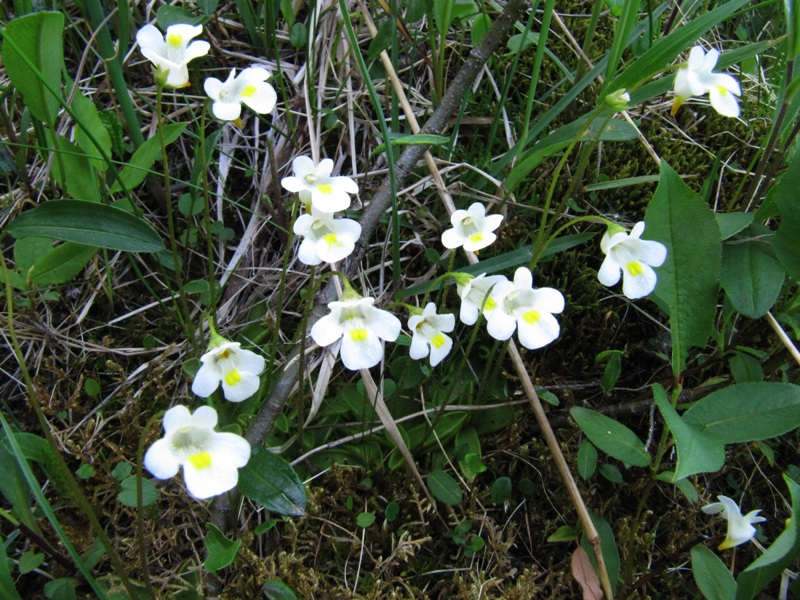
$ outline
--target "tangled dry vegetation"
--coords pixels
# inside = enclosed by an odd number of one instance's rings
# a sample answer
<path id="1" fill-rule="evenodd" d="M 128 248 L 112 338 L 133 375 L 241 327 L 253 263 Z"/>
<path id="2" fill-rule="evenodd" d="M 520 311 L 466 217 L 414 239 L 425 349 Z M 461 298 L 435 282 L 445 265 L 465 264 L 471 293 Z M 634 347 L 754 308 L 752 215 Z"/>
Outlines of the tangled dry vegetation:
<path id="1" fill-rule="evenodd" d="M 148 418 L 173 404 L 194 402 L 183 366 L 202 352 L 205 333 L 192 340 L 176 320 L 171 274 L 151 256 L 101 253 L 70 284 L 16 295 L 14 325 L 39 400 L 70 468 L 95 467 L 82 485 L 135 582 L 148 578 L 162 598 L 256 598 L 265 582 L 281 578 L 302 598 L 579 598 L 571 564 L 574 543 L 546 541 L 559 527 L 577 525 L 573 508 L 508 361 L 470 362 L 460 376 L 472 380 L 452 403 L 464 406 L 468 425 L 485 424 L 479 440 L 486 471 L 462 483 L 466 494 L 458 506 L 433 505 L 404 466 L 389 468 L 385 441 L 359 435 L 375 424 L 366 408 L 360 421 L 346 407 L 302 428 L 311 398 L 311 379 L 306 376 L 291 396 L 267 443 L 285 445 L 290 460 L 320 449 L 296 465 L 308 482 L 309 502 L 305 517 L 280 519 L 267 529 L 271 516 L 247 501 L 234 505 L 230 533 L 242 542 L 237 561 L 214 576 L 200 570 L 213 507 L 188 498 L 178 478 L 158 485 L 158 500 L 143 511 L 148 573 L 140 569 L 136 510 L 118 503 L 119 480 L 111 474 L 117 464 L 134 462 Z M 353 58 L 336 2 L 322 1 L 309 46 L 294 47 L 287 27 L 274 31 L 267 47 L 254 47 L 233 3 L 223 2 L 203 30 L 214 55 L 199 67 L 219 76 L 255 61 L 271 70 L 282 102 L 268 119 L 247 115 L 241 127 L 209 125 L 219 133 L 209 166 L 215 219 L 223 223 L 213 238 L 213 252 L 224 289 L 218 303 L 220 334 L 242 335 L 261 348 L 273 339 L 268 371 L 277 377 L 301 326 L 310 272 L 286 251 L 292 200 L 278 185 L 296 154 L 311 154 L 312 145 L 358 181 L 361 200 L 368 201 L 388 174 L 385 153 L 374 153 L 382 138 L 367 86 Z M 536 384 L 556 395 L 561 406 L 547 408 L 568 463 L 576 469 L 580 434 L 565 409 L 588 405 L 617 416 L 648 441 L 659 435 L 647 385 L 670 380 L 668 333 L 656 310 L 641 309 L 594 283 L 599 258 L 595 240 L 541 263 L 537 278 L 564 291 L 569 309 L 558 344 L 522 356 Z M 688 547 L 721 531 L 686 503 L 675 487 L 639 481 L 635 471 L 619 471 L 623 484 L 598 476 L 578 484 L 588 507 L 611 525 L 621 558 L 621 598 L 696 598 L 690 572 L 682 569 Z M 498 111 L 499 91 L 513 57 L 503 46 L 467 93 L 447 132 L 458 131 L 452 151 L 433 153 L 449 193 L 458 204 L 500 198 L 491 176 L 493 156 L 509 148 L 510 132 L 522 129 L 528 55 L 521 59 L 507 103 Z M 642 134 L 699 192 L 717 156 L 729 167 L 714 196 L 722 204 L 737 184 L 768 124 L 754 114 L 746 125 L 687 110 L 670 120 L 666 101 L 637 107 L 631 113 Z M 432 281 L 443 250 L 438 241 L 446 216 L 429 171 L 421 164 L 396 196 L 403 233 L 397 274 L 389 257 L 391 230 L 385 222 L 367 243 L 356 281 L 376 299 L 390 298 L 398 288 Z M 12 94 L 6 90 L 1 108 L 4 160 L 14 154 L 0 186 L 5 220 L 27 203 L 60 194 L 28 132 L 10 119 Z M 87 43 L 93 30 L 70 4 L 65 50 L 68 70 L 109 121 L 115 119 L 115 101 L 102 62 Z M 424 24 L 416 23 L 413 45 L 400 38 L 395 65 L 414 113 L 423 124 L 443 96 L 427 63 L 431 57 Z M 501 231 L 497 254 L 531 244 L 538 209 L 536 199 L 550 182 L 557 159 L 545 161 L 503 206 L 509 218 Z M 603 144 L 591 155 L 588 180 L 656 175 L 659 168 L 642 143 Z M 39 432 L 7 334 L 9 310 L 3 301 L 2 399 L 5 416 L 22 432 Z M 577 205 L 601 214 L 640 215 L 653 189 L 643 185 L 622 190 L 573 192 Z M 147 138 L 155 132 L 155 89 L 147 62 L 130 50 L 124 69 Z M 572 37 L 580 39 L 592 4 L 577 1 L 564 8 L 547 48 L 563 62 L 578 64 Z M 759 481 L 775 481 L 779 470 L 748 447 L 730 459 L 728 473 L 698 478 L 697 488 L 714 488 L 716 476 L 744 485 L 759 471 Z M 196 140 L 183 135 L 169 150 L 174 199 L 180 197 L 196 179 Z M 95 542 L 83 515 L 66 501 L 59 480 L 44 487 L 57 506 L 59 519 L 81 553 Z M 184 280 L 204 279 L 207 266 L 203 233 L 192 218 L 179 218 L 178 233 L 186 243 Z M 133 194 L 146 219 L 167 234 L 164 189 L 155 175 Z M 165 96 L 166 118 L 177 121 L 195 116 L 204 98 L 196 70 L 190 88 Z M 453 27 L 445 51 L 445 88 L 462 65 L 470 48 L 468 30 Z M 398 410 L 408 415 L 460 374 L 454 371 L 435 382 L 427 378 L 397 401 Z M 404 122 L 382 65 L 374 61 L 369 72 L 385 113 L 403 130 Z M 594 358 L 605 349 L 622 350 L 624 370 L 611 395 L 600 389 L 603 367 Z M 422 475 L 451 459 L 452 445 L 431 439 L 415 456 Z M 361 50 L 367 56 L 371 41 L 364 15 L 384 23 L 385 14 L 377 5 L 352 4 Z M 738 333 L 741 344 L 780 356 L 775 339 L 757 326 L 744 326 Z M 337 365 L 325 397 L 340 407 L 356 379 Z M 19 587 L 40 598 L 44 578 L 35 571 L 17 579 Z M 568 123 L 595 103 L 591 89 L 559 118 Z M 555 93 L 562 74 L 546 59 L 540 86 Z M 130 15 L 137 24 L 153 21 L 155 5 L 132 2 Z M 771 484 L 755 491 L 754 506 L 777 505 L 780 495 Z M 703 394 L 700 369 L 687 374 L 686 400 Z M 511 493 L 499 502 L 491 489 L 500 476 L 512 480 Z M 305 367 L 314 374 L 321 354 L 308 346 Z M 190 296 L 192 314 L 199 324 L 204 310 L 199 295 Z M 598 31 L 610 41 L 613 18 L 604 13 Z M 704 364 L 701 377 L 725 376 L 723 360 L 717 370 Z M 372 526 L 360 527 L 355 519 L 365 511 L 377 516 Z M 48 555 L 48 572 L 57 577 L 67 570 Z M 57 535 L 50 530 L 49 551 L 60 554 Z M 795 435 L 781 447 L 787 453 L 798 450 Z M 756 548 L 744 547 L 739 560 L 755 557 Z M 646 497 L 647 506 L 638 522 L 632 517 Z M 568 175 L 558 183 L 561 194 L 572 184 Z M 756 82 L 744 81 L 745 94 L 753 95 Z M 389 520 L 386 508 L 394 502 L 400 510 Z M 302 22 L 309 8 L 295 2 Z M 156 427 L 147 434 L 146 444 L 157 438 Z M 239 430 L 247 426 L 245 407 Z"/>

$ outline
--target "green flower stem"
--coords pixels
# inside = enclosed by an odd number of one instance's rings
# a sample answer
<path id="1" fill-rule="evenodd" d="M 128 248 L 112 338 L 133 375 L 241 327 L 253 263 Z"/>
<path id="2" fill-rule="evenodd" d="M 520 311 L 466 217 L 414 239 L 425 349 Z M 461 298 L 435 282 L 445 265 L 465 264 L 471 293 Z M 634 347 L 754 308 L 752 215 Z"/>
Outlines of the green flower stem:
<path id="1" fill-rule="evenodd" d="M 92 505 L 82 490 L 65 461 L 60 448 L 55 440 L 42 410 L 36 390 L 15 332 L 13 294 L 10 278 L 4 255 L 0 252 L 0 264 L 2 268 L 5 288 L 7 319 L 7 331 L 13 352 L 20 367 L 30 404 L 54 456 L 57 468 L 68 491 L 69 497 L 87 517 L 94 532 L 106 551 L 113 568 L 131 598 L 138 596 L 127 575 L 127 571 L 119 555 L 116 551 L 101 524 Z M 75 562 L 90 583 L 94 583 L 94 579 L 84 565 L 79 555 L 73 555 Z M 64 532 L 61 537 L 71 554 L 75 551 Z M 56 519 L 54 527 L 58 524 Z"/>
<path id="2" fill-rule="evenodd" d="M 157 84 L 157 101 L 156 106 L 158 135 L 161 147 L 163 175 L 166 202 L 165 202 L 168 221 L 169 238 L 173 261 L 176 282 L 178 289 L 180 310 L 183 328 L 194 348 L 198 350 L 198 342 L 195 329 L 191 321 L 191 316 L 183 286 L 183 277 L 179 257 L 175 228 L 171 189 L 171 181 L 164 129 L 163 106 L 163 85 Z"/>
<path id="3" fill-rule="evenodd" d="M 203 217 L 206 241 L 206 249 L 208 264 L 209 302 L 209 322 L 216 321 L 216 280 L 213 241 L 211 227 L 210 202 L 206 139 L 206 122 L 209 105 L 208 99 L 206 100 L 201 111 L 200 136 L 200 155 L 204 204 Z"/>
<path id="4" fill-rule="evenodd" d="M 144 428 L 141 434 L 137 450 L 136 496 L 137 500 L 137 532 L 140 562 L 140 577 L 144 580 L 148 595 L 153 599 L 156 595 L 150 580 L 147 558 L 147 544 L 145 540 L 144 524 L 143 489 L 142 483 L 143 473 L 143 466 L 144 446 L 150 430 L 157 420 L 162 418 L 165 412 L 163 410 L 158 412 L 149 419 Z"/>

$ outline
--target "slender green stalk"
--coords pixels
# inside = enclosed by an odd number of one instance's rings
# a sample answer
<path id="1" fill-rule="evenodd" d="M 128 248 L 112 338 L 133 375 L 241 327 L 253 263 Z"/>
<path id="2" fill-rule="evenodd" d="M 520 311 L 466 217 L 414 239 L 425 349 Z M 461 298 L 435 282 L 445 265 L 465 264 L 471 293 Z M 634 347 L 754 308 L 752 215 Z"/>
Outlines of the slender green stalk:
<path id="1" fill-rule="evenodd" d="M 590 54 L 600 15 L 606 3 L 605 0 L 595 0 L 590 20 L 584 38 L 582 47 L 582 51 L 585 56 L 589 56 Z M 582 60 L 579 60 L 575 73 L 574 80 L 578 80 L 583 76 L 586 66 Z"/>
<path id="2" fill-rule="evenodd" d="M 146 586 L 147 592 L 151 598 L 155 598 L 156 596 L 150 580 L 147 558 L 147 544 L 145 539 L 144 528 L 143 485 L 142 487 L 144 446 L 150 430 L 155 422 L 161 418 L 165 412 L 163 410 L 158 412 L 148 420 L 141 434 L 137 450 L 137 463 L 136 484 L 137 506 L 137 532 L 140 562 L 140 576 L 144 581 Z"/>
<path id="3" fill-rule="evenodd" d="M 156 109 L 157 117 L 157 126 L 161 149 L 165 196 L 165 207 L 167 214 L 170 246 L 173 260 L 175 278 L 178 289 L 180 312 L 183 321 L 182 325 L 184 331 L 188 336 L 194 348 L 198 349 L 198 342 L 195 329 L 191 322 L 191 316 L 183 286 L 183 277 L 177 243 L 177 239 L 174 220 L 174 212 L 171 191 L 171 180 L 164 128 L 163 107 L 163 85 L 158 84 Z"/>
<path id="4" fill-rule="evenodd" d="M 211 225 L 208 167 L 206 142 L 207 138 L 206 131 L 206 123 L 209 103 L 207 99 L 201 111 L 200 132 L 200 152 L 202 187 L 204 202 L 204 211 L 203 215 L 208 266 L 209 298 L 209 312 L 211 320 L 216 324 L 216 282 L 213 240 Z"/>

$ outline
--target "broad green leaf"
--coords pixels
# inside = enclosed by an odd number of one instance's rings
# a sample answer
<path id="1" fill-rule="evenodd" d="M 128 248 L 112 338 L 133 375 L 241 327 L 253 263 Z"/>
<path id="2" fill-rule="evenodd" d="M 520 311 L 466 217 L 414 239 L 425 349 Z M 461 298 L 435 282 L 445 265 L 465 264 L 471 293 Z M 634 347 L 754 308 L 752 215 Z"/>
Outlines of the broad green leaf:
<path id="1" fill-rule="evenodd" d="M 800 196 L 797 192 L 800 187 L 800 155 L 794 159 L 777 185 L 768 193 L 767 202 L 776 204 L 781 216 L 781 221 L 772 243 L 776 255 L 792 278 L 796 281 L 800 281 Z"/>
<path id="2" fill-rule="evenodd" d="M 252 451 L 251 457 L 247 465 L 239 471 L 238 489 L 243 496 L 247 497 L 275 513 L 291 516 L 300 516 L 304 515 L 307 503 L 305 487 L 292 467 L 284 458 L 260 446 L 255 446 Z"/>
<path id="3" fill-rule="evenodd" d="M 4 465 L 3 470 L 3 475 L 0 479 L 0 493 L 13 507 L 16 517 L 35 532 L 41 533 L 31 508 L 31 492 L 23 474 L 11 453 L 7 448 L 4 431 L 0 431 L 0 464 Z"/>
<path id="4" fill-rule="evenodd" d="M 17 240 L 14 244 L 13 250 L 14 260 L 16 268 L 22 275 L 26 275 L 29 269 L 39 260 L 48 253 L 53 250 L 53 242 L 52 238 L 40 237 L 32 237 L 34 236 Z"/>
<path id="5" fill-rule="evenodd" d="M 727 566 L 721 561 L 717 555 L 702 544 L 698 544 L 691 549 L 692 570 L 695 581 L 706 600 L 730 600 L 736 597 L 737 585 Z"/>
<path id="6" fill-rule="evenodd" d="M 45 557 L 44 553 L 36 553 L 32 551 L 27 551 L 20 557 L 18 565 L 21 574 L 27 574 L 38 568 L 43 562 Z"/>
<path id="7" fill-rule="evenodd" d="M 593 410 L 581 407 L 572 407 L 570 413 L 584 433 L 596 447 L 613 457 L 625 463 L 636 466 L 643 467 L 650 465 L 650 456 L 644 449 L 644 445 L 635 433 L 619 422 Z"/>
<path id="8" fill-rule="evenodd" d="M 78 122 L 75 129 L 75 140 L 83 151 L 89 157 L 94 168 L 103 172 L 109 166 L 103 158 L 103 154 L 108 157 L 112 156 L 112 147 L 111 140 L 108 130 L 101 119 L 94 102 L 78 91 L 73 99 L 71 106 L 75 118 Z M 87 130 L 99 145 L 99 150 L 87 134 Z"/>
<path id="9" fill-rule="evenodd" d="M 370 512 L 364 512 L 357 515 L 356 522 L 357 526 L 363 528 L 367 528 L 371 526 L 375 522 L 376 518 L 374 513 Z"/>
<path id="10" fill-rule="evenodd" d="M 608 81 L 604 89 L 610 91 L 621 89 L 631 90 L 661 71 L 675 59 L 680 53 L 687 53 L 695 41 L 710 29 L 718 25 L 729 18 L 750 1 L 748 0 L 732 0 L 705 14 L 691 19 L 684 25 L 671 32 L 668 36 L 658 39 L 649 50 L 628 65 L 615 79 Z"/>
<path id="11" fill-rule="evenodd" d="M 456 506 L 462 501 L 463 495 L 462 490 L 456 480 L 451 476 L 443 471 L 437 469 L 433 471 L 428 475 L 427 480 L 428 487 L 433 496 L 445 504 L 452 506 Z"/>
<path id="12" fill-rule="evenodd" d="M 156 16 L 158 27 L 164 31 L 170 26 L 176 24 L 184 24 L 195 25 L 203 21 L 203 16 L 199 15 L 192 15 L 192 13 L 182 7 L 165 4 L 158 8 Z"/>
<path id="13" fill-rule="evenodd" d="M 124 505 L 133 508 L 137 508 L 136 476 L 130 476 L 122 480 L 121 485 L 121 490 L 118 494 L 118 500 Z M 158 491 L 154 484 L 148 478 L 142 478 L 142 508 L 155 503 L 158 498 Z"/>
<path id="14" fill-rule="evenodd" d="M 512 480 L 508 477 L 501 477 L 496 479 L 491 488 L 490 495 L 492 502 L 496 504 L 502 504 L 510 498 L 512 490 Z"/>
<path id="15" fill-rule="evenodd" d="M 60 12 L 42 11 L 16 18 L 8 22 L 2 34 L 3 38 L 2 54 L 6 72 L 14 88 L 22 94 L 26 106 L 35 118 L 49 125 L 53 125 L 61 105 L 58 98 L 47 89 L 47 85 L 57 92 L 61 89 L 62 72 L 64 68 L 63 41 L 64 15 Z"/>
<path id="16" fill-rule="evenodd" d="M 208 551 L 208 555 L 203 565 L 206 571 L 212 574 L 216 574 L 220 570 L 232 564 L 235 559 L 241 544 L 241 540 L 234 541 L 229 539 L 213 524 L 209 522 L 206 526 L 208 533 L 204 541 L 205 546 Z"/>
<path id="17" fill-rule="evenodd" d="M 164 249 L 163 241 L 157 231 L 143 219 L 113 206 L 77 200 L 51 200 L 19 215 L 8 227 L 9 233 L 18 238 L 30 236 L 44 236 L 91 246 L 131 252 L 158 252 Z"/>
<path id="18" fill-rule="evenodd" d="M 753 222 L 754 218 L 752 213 L 735 212 L 727 213 L 717 213 L 713 213 L 720 229 L 721 237 L 723 241 L 728 239 L 747 228 Z"/>
<path id="19" fill-rule="evenodd" d="M 792 565 L 800 556 L 800 485 L 785 475 L 784 480 L 789 490 L 792 501 L 792 514 L 786 522 L 786 528 L 764 553 L 746 568 L 739 576 L 736 600 L 750 600 L 758 595 L 769 582 L 781 574 L 783 570 Z"/>
<path id="20" fill-rule="evenodd" d="M 620 563 L 619 552 L 615 540 L 611 526 L 605 519 L 591 511 L 589 511 L 590 516 L 600 538 L 600 542 L 601 550 L 612 589 L 616 588 L 619 579 Z M 585 535 L 581 535 L 581 546 L 586 551 L 593 566 L 597 570 L 594 554 Z"/>
<path id="21" fill-rule="evenodd" d="M 472 22 L 472 26 L 470 30 L 470 34 L 471 40 L 474 46 L 477 46 L 491 27 L 492 23 L 491 18 L 486 14 L 478 14 Z"/>
<path id="22" fill-rule="evenodd" d="M 678 414 L 667 398 L 666 392 L 659 383 L 652 387 L 656 403 L 674 438 L 677 446 L 677 463 L 674 475 L 674 480 L 680 480 L 700 472 L 714 472 L 724 467 L 725 457 L 725 450 L 724 443 L 702 431 L 701 428 L 687 424 Z"/>
<path id="23" fill-rule="evenodd" d="M 576 533 L 574 528 L 566 525 L 562 525 L 552 534 L 545 540 L 548 542 L 554 543 L 563 542 L 574 542 L 576 539 Z"/>
<path id="24" fill-rule="evenodd" d="M 97 251 L 96 247 L 70 242 L 66 242 L 52 249 L 35 263 L 27 275 L 35 285 L 57 285 L 68 282 L 82 271 Z"/>
<path id="25" fill-rule="evenodd" d="M 264 584 L 261 589 L 264 595 L 267 600 L 297 600 L 297 596 L 291 588 L 287 584 L 280 580 L 276 579 L 271 579 Z"/>
<path id="26" fill-rule="evenodd" d="M 701 431 L 727 443 L 741 443 L 772 438 L 796 429 L 800 424 L 800 386 L 786 383 L 770 382 L 736 384 L 714 392 L 703 398 L 683 414 L 683 420 L 688 424 L 698 427 Z"/>
<path id="27" fill-rule="evenodd" d="M 723 247 L 721 278 L 721 285 L 736 310 L 743 315 L 752 318 L 762 317 L 772 308 L 782 289 L 785 277 L 785 269 L 773 253 L 767 241 L 772 232 L 765 227 L 759 225 L 750 227 L 747 231 L 754 238 L 726 244 Z"/>
<path id="28" fill-rule="evenodd" d="M 71 577 L 64 577 L 48 581 L 44 587 L 44 595 L 50 600 L 77 600 L 76 588 L 78 585 L 78 579 Z"/>
<path id="29" fill-rule="evenodd" d="M 456 434 L 454 446 L 455 448 L 455 456 L 458 462 L 459 467 L 463 475 L 468 481 L 472 481 L 478 474 L 486 470 L 486 466 L 482 462 L 480 440 L 474 427 L 467 427 L 459 430 Z"/>
<path id="30" fill-rule="evenodd" d="M 690 479 L 676 479 L 674 471 L 662 471 L 655 476 L 655 479 L 672 484 L 679 489 L 690 503 L 696 503 L 699 499 L 699 495 Z"/>
<path id="31" fill-rule="evenodd" d="M 161 144 L 158 132 L 142 144 L 133 154 L 127 164 L 121 169 L 119 176 L 126 189 L 131 190 L 140 185 L 151 171 L 153 164 L 161 155 Z M 165 144 L 170 144 L 178 138 L 187 126 L 187 122 L 165 125 L 164 130 Z M 110 189 L 111 194 L 122 191 L 118 180 Z"/>
<path id="32" fill-rule="evenodd" d="M 588 440 L 583 440 L 579 448 L 577 460 L 577 467 L 578 473 L 582 479 L 587 480 L 595 473 L 597 466 L 597 461 L 598 455 L 595 446 Z"/>
<path id="33" fill-rule="evenodd" d="M 442 145 L 446 144 L 450 141 L 450 137 L 433 134 L 414 134 L 410 135 L 404 135 L 390 139 L 391 146 L 402 146 L 425 145 L 431 146 L 436 145 Z M 384 152 L 387 146 L 382 143 L 371 152 L 371 156 Z"/>
<path id="34" fill-rule="evenodd" d="M 684 183 L 679 176 L 666 162 L 662 160 L 659 184 L 646 210 L 647 238 L 665 243 L 668 251 L 666 262 L 657 270 L 658 282 L 653 294 L 669 311 L 672 346 L 673 373 L 679 374 L 682 370 L 690 346 L 704 347 L 710 334 L 716 309 L 717 295 L 721 265 L 721 248 L 720 231 L 712 211 Z"/>
<path id="35" fill-rule="evenodd" d="M 66 190 L 68 195 L 75 200 L 81 200 L 99 202 L 101 198 L 96 175 L 91 163 L 83 150 L 63 136 L 56 136 L 53 145 L 57 154 L 54 158 L 52 171 L 53 175 Z"/>

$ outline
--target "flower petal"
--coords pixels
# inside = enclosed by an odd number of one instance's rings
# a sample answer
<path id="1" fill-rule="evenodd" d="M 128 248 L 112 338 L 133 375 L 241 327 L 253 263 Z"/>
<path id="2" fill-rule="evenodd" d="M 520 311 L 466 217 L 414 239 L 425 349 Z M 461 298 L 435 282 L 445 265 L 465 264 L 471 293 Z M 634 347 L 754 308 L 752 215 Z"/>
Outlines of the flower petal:
<path id="1" fill-rule="evenodd" d="M 158 440 L 149 448 L 145 454 L 143 463 L 145 468 L 157 479 L 168 479 L 174 476 L 178 473 L 180 467 L 180 463 L 177 457 L 172 451 L 170 443 L 167 439 L 163 438 Z"/>
<path id="2" fill-rule="evenodd" d="M 200 397 L 205 398 L 211 395 L 217 388 L 221 380 L 219 372 L 211 363 L 201 365 L 196 374 L 191 387 L 193 393 Z"/>

